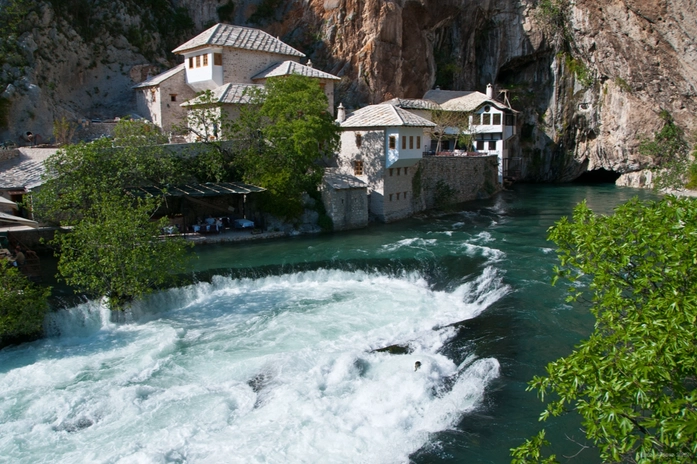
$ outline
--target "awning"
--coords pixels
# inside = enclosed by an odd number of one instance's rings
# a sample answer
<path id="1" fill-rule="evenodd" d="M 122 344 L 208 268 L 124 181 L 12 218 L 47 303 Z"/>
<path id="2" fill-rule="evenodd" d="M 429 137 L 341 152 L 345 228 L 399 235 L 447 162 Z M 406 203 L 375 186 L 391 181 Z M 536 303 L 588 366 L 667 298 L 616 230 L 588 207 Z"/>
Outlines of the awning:
<path id="1" fill-rule="evenodd" d="M 253 185 L 236 182 L 219 182 L 221 183 L 188 184 L 173 186 L 165 186 L 157 185 L 127 189 L 133 194 L 137 196 L 147 196 L 145 195 L 160 196 L 164 195 L 171 197 L 185 196 L 198 197 L 214 196 L 234 194 L 245 194 L 262 192 L 267 189 Z"/>
<path id="2" fill-rule="evenodd" d="M 16 203 L 1 196 L 0 197 L 0 205 L 5 206 L 9 206 L 16 207 L 17 205 Z"/>
<path id="3" fill-rule="evenodd" d="M 0 222 L 9 222 L 32 227 L 38 228 L 39 224 L 35 221 L 20 217 L 0 212 Z"/>

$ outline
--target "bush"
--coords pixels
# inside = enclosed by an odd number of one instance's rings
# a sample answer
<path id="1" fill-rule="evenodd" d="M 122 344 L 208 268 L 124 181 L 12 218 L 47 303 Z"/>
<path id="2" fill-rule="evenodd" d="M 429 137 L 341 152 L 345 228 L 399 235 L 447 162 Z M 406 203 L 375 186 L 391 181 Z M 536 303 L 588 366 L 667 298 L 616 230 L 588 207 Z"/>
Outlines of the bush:
<path id="1" fill-rule="evenodd" d="M 0 340 L 15 339 L 23 337 L 34 336 L 41 333 L 43 320 L 48 308 L 47 300 L 51 291 L 50 287 L 41 287 L 31 282 L 14 267 L 4 263 L 0 263 Z"/>

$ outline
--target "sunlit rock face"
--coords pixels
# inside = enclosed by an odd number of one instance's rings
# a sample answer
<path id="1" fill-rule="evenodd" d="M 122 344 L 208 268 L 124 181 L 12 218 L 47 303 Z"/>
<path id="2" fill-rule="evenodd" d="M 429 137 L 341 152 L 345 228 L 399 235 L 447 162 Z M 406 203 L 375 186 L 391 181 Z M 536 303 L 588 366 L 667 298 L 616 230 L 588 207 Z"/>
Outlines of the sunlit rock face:
<path id="1" fill-rule="evenodd" d="M 579 0 L 566 8 L 566 45 L 561 47 L 532 1 L 476 0 L 313 0 L 272 2 L 257 0 L 177 0 L 174 5 L 187 9 L 196 29 L 192 34 L 220 20 L 261 28 L 306 53 L 315 67 L 342 77 L 335 101 L 354 108 L 396 97 L 417 98 L 437 85 L 444 89 L 483 91 L 491 81 L 498 91 L 505 90 L 512 106 L 521 112 L 517 150 L 524 179 L 539 181 L 569 181 L 587 170 L 605 169 L 619 173 L 637 172 L 650 167 L 652 162 L 636 153 L 640 139 L 653 134 L 661 125 L 659 111 L 665 108 L 688 133 L 697 127 L 694 109 L 697 83 L 697 5 L 690 0 Z M 175 64 L 158 36 L 148 39 L 161 46 L 159 53 L 145 58 L 126 36 L 100 35 L 104 52 L 92 61 L 92 45 L 76 35 L 70 24 L 53 21 L 48 5 L 36 19 L 38 27 L 25 39 L 28 47 L 35 50 L 23 95 L 13 95 L 14 109 L 8 137 L 29 130 L 50 134 L 51 120 L 62 113 L 79 117 L 124 112 L 130 103 L 129 86 L 151 67 L 160 68 Z M 128 0 L 114 0 L 119 20 L 138 27 L 139 19 L 125 6 Z M 71 44 L 50 49 L 50 42 Z"/>

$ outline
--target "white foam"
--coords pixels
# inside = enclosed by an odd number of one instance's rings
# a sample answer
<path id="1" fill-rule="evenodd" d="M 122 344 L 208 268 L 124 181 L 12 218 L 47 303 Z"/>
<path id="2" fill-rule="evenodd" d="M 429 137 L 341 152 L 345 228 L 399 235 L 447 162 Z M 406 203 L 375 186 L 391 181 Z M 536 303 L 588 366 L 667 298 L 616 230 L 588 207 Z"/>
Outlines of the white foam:
<path id="1" fill-rule="evenodd" d="M 0 387 L 4 398 L 0 406 L 0 455 L 13 462 L 238 462 L 406 462 L 409 455 L 427 443 L 432 433 L 452 427 L 465 413 L 480 404 L 486 385 L 499 374 L 495 359 L 471 359 L 459 366 L 438 352 L 456 332 L 452 328 L 436 329 L 475 316 L 508 291 L 494 267 L 488 267 L 480 276 L 450 292 L 433 291 L 417 272 L 395 277 L 375 273 L 322 270 L 254 279 L 215 278 L 210 282 L 168 291 L 149 298 L 131 314 L 129 323 L 113 323 L 100 306 L 89 303 L 51 317 L 62 335 L 0 353 Z M 372 350 L 395 343 L 411 346 L 410 355 L 392 355 Z M 68 330 L 75 321 L 86 321 L 79 330 Z M 414 371 L 415 361 L 421 361 L 421 369 Z"/>

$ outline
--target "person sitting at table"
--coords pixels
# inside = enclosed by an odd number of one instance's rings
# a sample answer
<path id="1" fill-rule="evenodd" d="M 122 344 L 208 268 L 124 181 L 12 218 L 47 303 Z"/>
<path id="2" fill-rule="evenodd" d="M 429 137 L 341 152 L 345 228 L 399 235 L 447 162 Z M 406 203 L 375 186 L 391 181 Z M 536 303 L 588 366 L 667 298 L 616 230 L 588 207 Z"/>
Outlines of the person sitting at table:
<path id="1" fill-rule="evenodd" d="M 25 254 L 21 251 L 21 247 L 18 245 L 15 250 L 16 250 L 14 261 L 15 266 L 20 267 L 21 267 L 25 264 L 26 260 Z"/>

